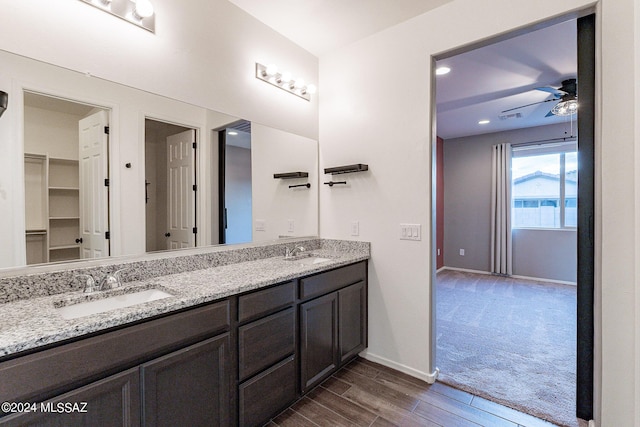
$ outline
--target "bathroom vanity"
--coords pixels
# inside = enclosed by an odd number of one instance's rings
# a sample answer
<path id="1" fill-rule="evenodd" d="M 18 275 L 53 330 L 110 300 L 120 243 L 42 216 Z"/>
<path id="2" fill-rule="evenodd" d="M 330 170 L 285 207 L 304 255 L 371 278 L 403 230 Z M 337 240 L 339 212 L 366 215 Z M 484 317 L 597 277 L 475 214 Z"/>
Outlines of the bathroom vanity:
<path id="1" fill-rule="evenodd" d="M 36 305 L 44 318 L 42 345 L 34 344 L 23 330 L 21 344 L 12 341 L 6 327 L 0 330 L 0 345 L 6 355 L 0 359 L 0 400 L 16 403 L 0 421 L 0 425 L 130 425 L 255 426 L 262 425 L 353 358 L 367 346 L 367 275 L 368 251 L 340 253 L 324 250 L 327 258 L 316 264 L 285 260 L 281 257 L 271 257 L 159 277 L 125 284 L 131 289 L 151 286 L 168 292 L 172 297 L 70 320 L 61 319 L 55 307 L 61 301 L 77 301 L 78 293 L 48 296 L 2 304 L 11 310 L 19 310 L 21 306 Z M 46 332 L 56 325 L 61 329 L 57 340 Z M 28 320 L 13 331 L 28 327 Z"/>

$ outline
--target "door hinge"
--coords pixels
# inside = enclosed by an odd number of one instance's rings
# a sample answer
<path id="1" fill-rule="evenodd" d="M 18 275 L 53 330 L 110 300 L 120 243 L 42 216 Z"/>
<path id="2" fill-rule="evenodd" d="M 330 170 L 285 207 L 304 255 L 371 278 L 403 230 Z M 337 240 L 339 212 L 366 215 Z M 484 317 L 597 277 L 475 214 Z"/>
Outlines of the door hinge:
<path id="1" fill-rule="evenodd" d="M 105 232 L 105 238 L 106 240 L 110 240 L 110 231 L 106 231 L 108 232 Z"/>
<path id="2" fill-rule="evenodd" d="M 108 135 L 110 131 L 110 127 L 108 126 L 104 126 L 104 133 Z"/>
<path id="3" fill-rule="evenodd" d="M 197 144 L 198 143 L 194 142 L 192 144 L 193 149 L 196 149 L 197 148 Z"/>
<path id="4" fill-rule="evenodd" d="M 197 227 L 193 227 L 193 234 L 197 234 Z"/>
<path id="5" fill-rule="evenodd" d="M 104 181 L 104 186 L 109 187 L 110 185 L 110 181 L 107 177 Z"/>
<path id="6" fill-rule="evenodd" d="M 194 184 L 192 187 L 193 189 L 193 191 L 197 191 L 197 185 Z"/>

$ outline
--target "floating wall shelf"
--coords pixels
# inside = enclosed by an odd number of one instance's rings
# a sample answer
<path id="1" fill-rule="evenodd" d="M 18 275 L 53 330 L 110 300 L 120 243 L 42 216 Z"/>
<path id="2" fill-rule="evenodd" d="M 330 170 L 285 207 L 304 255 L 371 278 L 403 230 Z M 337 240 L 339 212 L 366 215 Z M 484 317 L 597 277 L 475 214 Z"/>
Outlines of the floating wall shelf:
<path id="1" fill-rule="evenodd" d="M 368 165 L 364 164 L 354 164 L 352 165 L 342 166 L 338 167 L 326 168 L 324 169 L 324 173 L 334 175 L 348 173 L 368 171 Z"/>
<path id="2" fill-rule="evenodd" d="M 310 175 L 306 172 L 289 172 L 287 173 L 280 173 L 274 174 L 274 179 L 287 179 L 302 178 L 306 178 Z"/>

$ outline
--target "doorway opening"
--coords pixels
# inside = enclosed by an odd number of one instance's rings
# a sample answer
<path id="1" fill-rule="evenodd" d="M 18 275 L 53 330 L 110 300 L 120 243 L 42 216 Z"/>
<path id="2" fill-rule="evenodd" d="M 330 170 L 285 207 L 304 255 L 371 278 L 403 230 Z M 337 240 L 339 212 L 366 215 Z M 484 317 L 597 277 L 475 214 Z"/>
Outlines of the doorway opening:
<path id="1" fill-rule="evenodd" d="M 196 209 L 196 166 L 197 134 L 196 129 L 177 124 L 146 118 L 145 123 L 145 192 L 146 252 L 196 247 L 198 243 L 197 238 Z"/>
<path id="2" fill-rule="evenodd" d="M 240 120 L 217 130 L 218 134 L 218 157 L 219 163 L 218 167 L 219 233 L 218 240 L 220 244 L 228 244 L 247 243 L 252 241 L 252 163 L 251 140 L 251 122 L 244 120 Z"/>
<path id="3" fill-rule="evenodd" d="M 25 202 L 26 264 L 34 264 L 93 258 L 108 257 L 110 252 L 109 237 L 109 109 L 36 92 L 25 90 L 23 95 L 24 107 L 24 160 Z"/>
<path id="4" fill-rule="evenodd" d="M 527 32 L 523 32 L 436 58 L 435 67 L 447 66 L 452 72 L 436 76 L 437 134 L 434 168 L 436 172 L 434 257 L 438 271 L 433 270 L 435 358 L 441 380 L 503 404 L 564 425 L 577 425 L 576 415 L 587 420 L 592 417 L 593 363 L 593 274 L 586 276 L 580 272 L 586 263 L 593 265 L 593 243 L 588 241 L 593 210 L 593 129 L 594 14 L 578 18 L 569 16 Z M 502 168 L 507 179 L 497 178 L 505 191 L 503 208 L 492 208 L 492 195 L 500 194 L 500 185 L 492 192 L 492 166 L 501 164 L 491 156 L 496 147 L 507 153 Z M 551 113 L 552 107 L 577 96 L 565 83 L 577 78 L 578 126 L 575 117 Z M 492 209 L 505 215 L 504 233 L 496 238 Z M 504 240 L 505 246 L 492 256 L 495 240 Z M 586 319 L 584 325 L 577 325 L 577 318 Z M 554 394 L 562 386 L 562 395 Z M 495 265 L 505 262 L 508 268 Z M 575 191 L 579 171 L 580 183 Z"/>

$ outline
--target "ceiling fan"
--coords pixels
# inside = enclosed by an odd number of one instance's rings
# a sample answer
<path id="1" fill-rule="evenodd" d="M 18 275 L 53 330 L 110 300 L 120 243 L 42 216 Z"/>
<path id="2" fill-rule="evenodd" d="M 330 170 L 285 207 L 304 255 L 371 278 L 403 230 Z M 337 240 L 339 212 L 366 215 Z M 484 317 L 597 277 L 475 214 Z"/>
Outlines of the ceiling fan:
<path id="1" fill-rule="evenodd" d="M 534 89 L 550 93 L 555 97 L 553 98 L 542 101 L 524 105 L 502 111 L 501 114 L 505 113 L 526 107 L 547 102 L 560 101 L 547 113 L 545 117 L 549 117 L 554 115 L 567 116 L 572 115 L 577 112 L 577 80 L 574 78 L 563 80 L 561 86 L 557 88 L 549 86 L 538 87 Z"/>

